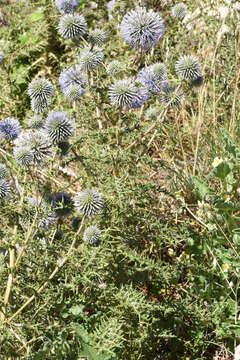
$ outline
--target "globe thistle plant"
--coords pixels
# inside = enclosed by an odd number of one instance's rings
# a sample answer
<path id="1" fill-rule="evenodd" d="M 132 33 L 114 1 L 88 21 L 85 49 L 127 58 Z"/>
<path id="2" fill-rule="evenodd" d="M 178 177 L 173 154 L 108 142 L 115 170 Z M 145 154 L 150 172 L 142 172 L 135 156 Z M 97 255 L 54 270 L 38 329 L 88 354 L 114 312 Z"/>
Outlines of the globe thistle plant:
<path id="1" fill-rule="evenodd" d="M 131 108 L 133 103 L 137 102 L 139 99 L 139 92 L 137 87 L 135 83 L 130 79 L 125 79 L 123 80 L 118 80 L 110 87 L 109 91 L 109 95 L 111 103 L 119 108 Z"/>
<path id="2" fill-rule="evenodd" d="M 111 76 L 117 76 L 121 74 L 124 70 L 124 65 L 120 62 L 118 60 L 114 60 L 108 64 L 106 68 L 107 74 Z"/>
<path id="3" fill-rule="evenodd" d="M 48 136 L 44 130 L 33 131 L 29 130 L 21 134 L 18 139 L 15 140 L 14 155 L 18 163 L 22 165 L 29 166 L 33 164 L 41 165 L 52 153 L 51 145 L 51 141 Z"/>
<path id="4" fill-rule="evenodd" d="M 43 128 L 44 125 L 42 116 L 40 115 L 35 115 L 31 117 L 28 122 L 28 126 L 33 129 L 38 129 Z"/>
<path id="5" fill-rule="evenodd" d="M 104 56 L 103 51 L 98 48 L 94 48 L 92 49 L 87 47 L 87 48 L 82 49 L 79 54 L 79 61 L 81 69 L 85 71 L 89 71 L 89 72 L 93 71 L 100 66 L 103 60 Z"/>
<path id="6" fill-rule="evenodd" d="M 0 122 L 0 139 L 3 138 L 4 138 L 9 141 L 16 139 L 20 134 L 22 130 L 21 126 L 18 120 L 14 118 L 7 118 L 1 121 Z"/>
<path id="7" fill-rule="evenodd" d="M 97 245 L 99 243 L 101 234 L 101 232 L 97 225 L 93 225 L 91 226 L 90 226 L 84 231 L 83 240 L 89 244 L 90 245 Z"/>
<path id="8" fill-rule="evenodd" d="M 73 134 L 73 126 L 67 113 L 65 112 L 51 112 L 46 119 L 45 128 L 48 135 L 53 144 L 56 144 L 67 141 L 69 137 Z"/>
<path id="9" fill-rule="evenodd" d="M 11 189 L 9 182 L 5 179 L 0 179 L 0 199 L 4 199 L 5 198 L 9 195 L 10 191 L 10 187 Z"/>
<path id="10" fill-rule="evenodd" d="M 161 102 L 165 105 L 169 107 L 180 107 L 183 99 L 183 94 L 182 90 L 177 87 L 173 86 L 166 86 L 160 94 L 159 98 Z"/>
<path id="11" fill-rule="evenodd" d="M 7 176 L 7 170 L 5 165 L 1 163 L 0 164 L 0 180 L 2 180 L 6 178 Z"/>
<path id="12" fill-rule="evenodd" d="M 28 89 L 28 94 L 31 100 L 31 107 L 34 112 L 40 113 L 42 112 L 50 105 L 52 96 L 54 91 L 52 83 L 48 80 L 44 78 L 37 78 L 39 79 L 35 79 L 29 84 Z"/>
<path id="13" fill-rule="evenodd" d="M 179 58 L 179 59 L 176 63 L 175 69 L 177 74 L 180 78 L 182 80 L 190 81 L 190 82 L 195 80 L 202 76 L 201 71 L 201 66 L 197 58 L 193 56 L 189 55 L 187 55 Z"/>
<path id="14" fill-rule="evenodd" d="M 101 194 L 99 193 L 94 189 L 88 189 L 86 190 L 78 193 L 74 198 L 74 203 L 76 208 L 81 214 L 86 215 L 88 216 L 97 214 L 101 212 L 104 206 L 104 201 Z"/>
<path id="15" fill-rule="evenodd" d="M 183 19 L 186 15 L 187 11 L 187 8 L 185 4 L 183 3 L 180 3 L 176 4 L 176 5 L 172 7 L 171 12 L 171 16 L 175 18 Z"/>
<path id="16" fill-rule="evenodd" d="M 56 5 L 58 9 L 61 13 L 71 13 L 77 10 L 79 5 L 79 4 L 78 0 L 56 0 Z"/>
<path id="17" fill-rule="evenodd" d="M 80 38 L 86 33 L 87 29 L 87 24 L 85 19 L 82 15 L 76 14 L 67 14 L 63 16 L 62 16 L 59 21 L 58 30 L 61 36 L 65 39 L 78 39 Z"/>
<path id="18" fill-rule="evenodd" d="M 137 81 L 138 81 L 144 85 L 150 90 L 154 92 L 154 93 L 158 93 L 162 90 L 163 84 L 167 83 L 167 73 L 166 66 L 162 63 L 157 63 L 146 67 L 142 69 L 139 73 L 137 77 Z"/>
<path id="19" fill-rule="evenodd" d="M 96 29 L 91 31 L 90 31 L 88 35 L 88 41 L 91 45 L 93 48 L 93 46 L 97 46 L 101 47 L 104 44 L 106 36 L 104 31 L 100 29 Z"/>
<path id="20" fill-rule="evenodd" d="M 139 7 L 135 10 L 132 10 L 124 16 L 120 26 L 120 32 L 122 37 L 128 44 L 134 48 L 140 47 L 142 50 L 147 51 L 157 44 L 160 41 L 164 34 L 165 30 L 164 22 L 160 15 L 152 10 L 147 11 L 145 8 Z"/>

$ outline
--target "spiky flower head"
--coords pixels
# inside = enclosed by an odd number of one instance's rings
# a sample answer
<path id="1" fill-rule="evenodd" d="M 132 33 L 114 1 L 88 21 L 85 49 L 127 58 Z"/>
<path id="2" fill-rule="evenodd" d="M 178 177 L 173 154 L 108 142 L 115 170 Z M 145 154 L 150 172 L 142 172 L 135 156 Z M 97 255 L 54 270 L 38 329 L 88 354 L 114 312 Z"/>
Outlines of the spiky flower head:
<path id="1" fill-rule="evenodd" d="M 16 139 L 20 134 L 22 130 L 21 126 L 18 120 L 14 118 L 10 118 L 10 117 L 0 121 L 0 139 L 3 138 L 4 138 L 9 141 Z"/>
<path id="2" fill-rule="evenodd" d="M 105 32 L 103 30 L 99 29 L 95 29 L 95 30 L 90 31 L 88 35 L 88 42 L 93 46 L 97 46 L 101 47 L 104 43 L 106 38 Z"/>
<path id="3" fill-rule="evenodd" d="M 159 14 L 150 9 L 148 12 L 145 8 L 139 7 L 135 9 L 137 10 L 132 10 L 124 16 L 120 26 L 120 31 L 121 35 L 126 42 L 131 46 L 135 48 L 139 47 L 146 51 L 150 49 L 154 46 L 160 41 L 164 34 L 165 28 L 163 20 Z"/>
<path id="4" fill-rule="evenodd" d="M 44 122 L 43 124 L 43 119 L 41 115 L 35 115 L 31 117 L 30 117 L 28 122 L 28 126 L 33 129 L 38 129 L 43 128 Z"/>
<path id="5" fill-rule="evenodd" d="M 121 80 L 117 80 L 110 88 L 109 91 L 109 95 L 111 103 L 116 106 L 120 108 L 126 107 L 127 108 L 131 108 L 132 104 L 133 103 L 139 99 L 138 88 L 137 88 L 135 83 L 130 79 L 125 79 Z"/>
<path id="6" fill-rule="evenodd" d="M 81 214 L 89 216 L 89 215 L 93 215 L 97 214 L 101 212 L 104 206 L 104 201 L 101 194 L 99 193 L 94 189 L 88 189 L 86 190 L 78 193 L 74 198 L 74 203 L 76 208 Z"/>
<path id="7" fill-rule="evenodd" d="M 7 197 L 10 192 L 10 187 L 11 189 L 9 182 L 5 179 L 1 179 L 0 182 L 0 199 L 5 199 L 3 198 Z"/>
<path id="8" fill-rule="evenodd" d="M 160 109 L 158 107 L 154 106 L 150 106 L 147 110 L 146 112 L 146 116 L 145 116 L 147 120 L 155 121 L 159 116 L 160 114 Z"/>
<path id="9" fill-rule="evenodd" d="M 85 18 L 81 15 L 77 14 L 73 13 L 75 14 L 67 14 L 61 17 L 59 22 L 58 29 L 59 32 L 61 36 L 65 39 L 78 39 L 80 38 L 86 33 L 87 29 L 87 24 Z"/>
<path id="10" fill-rule="evenodd" d="M 29 166 L 33 164 L 41 165 L 52 153 L 51 145 L 51 141 L 47 134 L 44 130 L 40 130 L 36 131 L 28 130 L 21 134 L 18 139 L 15 140 L 14 155 L 18 163 L 22 165 Z"/>
<path id="11" fill-rule="evenodd" d="M 71 13 L 77 10 L 78 8 L 79 3 L 78 0 L 56 0 L 56 5 L 58 9 L 61 13 Z"/>
<path id="12" fill-rule="evenodd" d="M 153 91 L 155 93 L 159 93 L 162 89 L 163 85 L 167 82 L 167 73 L 166 66 L 162 63 L 156 63 L 142 69 L 139 73 L 137 77 L 137 81 L 141 82 L 144 85 L 149 88 L 149 90 Z"/>
<path id="13" fill-rule="evenodd" d="M 183 99 L 183 94 L 182 90 L 175 86 L 166 86 L 160 94 L 159 98 L 162 103 L 169 107 L 180 107 Z"/>
<path id="14" fill-rule="evenodd" d="M 93 225 L 91 226 L 90 226 L 84 231 L 83 240 L 89 244 L 90 245 L 97 245 L 99 243 L 101 234 L 101 232 L 97 225 Z"/>
<path id="15" fill-rule="evenodd" d="M 50 105 L 52 96 L 54 91 L 52 83 L 48 80 L 40 77 L 40 78 L 35 79 L 29 84 L 28 89 L 28 94 L 31 100 L 31 106 L 32 110 L 38 113 L 42 112 Z"/>
<path id="16" fill-rule="evenodd" d="M 175 18 L 183 19 L 186 15 L 187 11 L 187 8 L 185 4 L 183 3 L 180 3 L 176 4 L 176 5 L 172 7 L 171 12 L 171 16 Z"/>
<path id="17" fill-rule="evenodd" d="M 85 71 L 92 71 L 99 67 L 103 61 L 104 55 L 101 49 L 97 48 L 94 48 L 92 49 L 88 47 L 87 47 L 83 49 L 82 49 L 79 54 L 79 61 L 81 69 Z"/>
<path id="18" fill-rule="evenodd" d="M 112 61 L 107 65 L 106 70 L 108 75 L 113 76 L 117 76 L 121 74 L 124 70 L 125 68 L 123 64 L 119 61 L 118 60 L 114 60 Z"/>
<path id="19" fill-rule="evenodd" d="M 7 170 L 5 164 L 1 163 L 0 164 L 0 180 L 5 179 L 7 175 Z"/>
<path id="20" fill-rule="evenodd" d="M 190 55 L 186 55 L 181 57 L 180 57 L 175 66 L 176 72 L 180 79 L 188 81 L 193 81 L 202 76 L 201 71 L 201 66 L 198 60 L 195 56 Z"/>
<path id="21" fill-rule="evenodd" d="M 1 51 L 0 53 L 0 66 L 3 62 L 4 59 L 4 55 Z"/>
<path id="22" fill-rule="evenodd" d="M 47 133 L 53 144 L 58 144 L 58 143 L 67 141 L 70 136 L 72 135 L 73 131 L 73 126 L 67 113 L 65 112 L 50 112 L 46 120 L 45 127 Z"/>

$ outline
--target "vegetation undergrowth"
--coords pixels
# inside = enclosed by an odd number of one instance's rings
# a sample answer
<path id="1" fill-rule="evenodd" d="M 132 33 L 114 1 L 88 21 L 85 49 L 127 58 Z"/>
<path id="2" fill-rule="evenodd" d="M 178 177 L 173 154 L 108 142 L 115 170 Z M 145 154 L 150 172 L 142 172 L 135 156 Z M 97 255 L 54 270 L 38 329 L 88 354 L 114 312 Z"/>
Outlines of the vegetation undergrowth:
<path id="1" fill-rule="evenodd" d="M 90 360 L 181 359 L 233 359 L 240 340 L 239 310 L 240 232 L 239 51 L 239 3 L 230 0 L 183 2 L 146 0 L 136 1 L 34 0 L 5 1 L 0 2 L 0 77 L 2 89 L 0 97 L 0 290 L 0 359 L 86 359 Z"/>

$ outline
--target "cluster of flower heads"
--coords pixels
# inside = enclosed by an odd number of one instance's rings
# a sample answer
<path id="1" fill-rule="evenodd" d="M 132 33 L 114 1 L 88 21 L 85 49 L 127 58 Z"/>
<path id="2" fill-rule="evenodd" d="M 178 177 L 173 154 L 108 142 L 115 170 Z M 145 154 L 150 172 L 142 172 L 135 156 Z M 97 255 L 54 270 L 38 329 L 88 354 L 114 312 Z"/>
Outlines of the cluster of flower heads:
<path id="1" fill-rule="evenodd" d="M 5 165 L 1 163 L 0 164 L 0 200 L 5 198 L 9 195 L 11 187 L 9 181 L 7 179 L 8 173 Z"/>
<path id="2" fill-rule="evenodd" d="M 164 22 L 160 15 L 151 9 L 147 11 L 145 8 L 139 7 L 135 10 L 131 10 L 124 16 L 120 26 L 120 32 L 122 37 L 128 44 L 134 48 L 140 48 L 145 51 L 147 51 L 157 44 L 161 39 L 165 33 L 165 29 Z"/>
<path id="3" fill-rule="evenodd" d="M 81 69 L 79 65 L 76 65 L 62 71 L 59 78 L 59 83 L 64 94 L 71 102 L 77 101 L 85 94 L 86 88 L 86 80 L 83 74 L 82 75 Z"/>
<path id="4" fill-rule="evenodd" d="M 94 189 L 87 189 L 83 191 L 78 192 L 74 198 L 74 204 L 78 212 L 85 216 L 91 216 L 99 214 L 103 211 L 104 205 L 104 201 L 102 197 L 101 193 L 100 193 Z M 83 238 L 85 242 L 91 245 L 95 245 L 99 244 L 101 232 L 97 225 L 92 225 L 87 228 L 84 232 Z"/>
<path id="5" fill-rule="evenodd" d="M 52 154 L 51 141 L 46 132 L 42 129 L 38 130 L 29 130 L 22 132 L 20 136 L 14 141 L 14 145 L 15 145 L 13 150 L 14 156 L 16 160 L 20 165 L 24 166 L 39 165 L 45 162 L 50 155 Z"/>
<path id="6" fill-rule="evenodd" d="M 33 111 L 37 113 L 41 113 L 50 105 L 54 90 L 51 82 L 45 78 L 39 77 L 39 78 L 32 80 L 28 87 L 28 94 L 30 98 L 31 102 L 31 107 Z"/>

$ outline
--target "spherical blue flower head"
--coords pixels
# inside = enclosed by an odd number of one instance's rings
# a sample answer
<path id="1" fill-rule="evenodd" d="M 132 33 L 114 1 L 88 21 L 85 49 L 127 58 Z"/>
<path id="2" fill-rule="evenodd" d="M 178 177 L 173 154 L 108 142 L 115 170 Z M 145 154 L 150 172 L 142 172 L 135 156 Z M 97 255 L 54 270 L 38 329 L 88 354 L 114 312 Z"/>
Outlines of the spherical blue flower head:
<path id="1" fill-rule="evenodd" d="M 10 186 L 9 182 L 5 179 L 1 179 L 0 182 L 0 200 L 6 198 L 10 192 Z"/>
<path id="2" fill-rule="evenodd" d="M 70 136 L 72 135 L 73 131 L 73 126 L 67 113 L 65 112 L 51 112 L 48 116 L 45 124 L 45 128 L 47 132 L 47 133 L 53 144 L 56 144 L 67 141 Z"/>
<path id="3" fill-rule="evenodd" d="M 119 108 L 124 108 L 124 107 L 128 109 L 132 108 L 132 104 L 136 103 L 138 102 L 140 97 L 139 95 L 139 91 L 135 83 L 130 79 L 124 79 L 122 80 L 118 80 L 110 87 L 109 91 L 109 95 L 111 103 Z"/>
<path id="4" fill-rule="evenodd" d="M 97 245 L 99 243 L 101 234 L 101 232 L 97 225 L 93 225 L 91 226 L 90 226 L 84 231 L 83 240 L 89 244 L 90 245 Z"/>
<path id="5" fill-rule="evenodd" d="M 146 88 L 141 86 L 142 87 L 138 87 L 137 93 L 137 97 L 133 99 L 131 106 L 129 106 L 133 109 L 139 108 L 140 107 L 148 100 L 150 96 L 149 92 Z"/>
<path id="6" fill-rule="evenodd" d="M 1 121 L 0 122 L 0 139 L 3 138 L 4 138 L 9 141 L 16 139 L 20 134 L 22 130 L 21 126 L 18 120 L 14 118 L 7 118 Z"/>
<path id="7" fill-rule="evenodd" d="M 71 13 L 77 10 L 79 5 L 79 1 L 77 0 L 56 0 L 56 5 L 58 9 L 61 13 Z"/>
<path id="8" fill-rule="evenodd" d="M 52 147 L 51 149 L 52 144 L 47 134 L 44 130 L 40 130 L 34 131 L 28 130 L 21 134 L 15 141 L 14 155 L 15 155 L 17 161 L 21 164 L 21 163 L 27 166 L 35 164 L 39 165 L 45 162 L 52 154 Z"/>
<path id="9" fill-rule="evenodd" d="M 94 189 L 88 189 L 86 190 L 78 193 L 74 198 L 74 204 L 76 208 L 81 214 L 89 216 L 101 213 L 104 206 L 104 201 L 101 194 L 99 193 Z"/>
<path id="10" fill-rule="evenodd" d="M 80 38 L 86 33 L 87 29 L 87 24 L 85 19 L 82 15 L 76 14 L 67 14 L 63 16 L 62 16 L 59 21 L 58 30 L 61 36 L 65 39 L 78 39 Z"/>
<path id="11" fill-rule="evenodd" d="M 195 80 L 202 76 L 201 70 L 201 66 L 198 60 L 195 56 L 190 55 L 187 55 L 180 57 L 176 63 L 175 69 L 177 74 L 180 78 L 182 80 L 190 81 L 190 82 Z"/>
<path id="12" fill-rule="evenodd" d="M 3 63 L 4 57 L 3 53 L 1 51 L 0 53 L 0 65 Z"/>
<path id="13" fill-rule="evenodd" d="M 86 80 L 81 71 L 81 69 L 79 65 L 75 65 L 77 66 L 72 66 L 69 68 L 62 71 L 59 78 L 59 83 L 61 87 L 63 92 L 67 90 L 71 85 L 78 85 L 85 91 L 86 84 Z"/>
<path id="14" fill-rule="evenodd" d="M 157 44 L 160 41 L 164 34 L 165 30 L 164 22 L 160 15 L 152 10 L 147 11 L 145 8 L 139 7 L 135 10 L 132 10 L 124 16 L 122 22 L 120 26 L 120 32 L 122 37 L 128 44 L 134 48 L 138 48 L 139 47 L 145 51 L 147 51 Z"/>
<path id="15" fill-rule="evenodd" d="M 155 93 L 159 93 L 162 89 L 163 83 L 167 81 L 167 73 L 165 65 L 161 63 L 157 63 L 146 67 L 142 69 L 139 73 L 137 77 L 137 81 L 138 81 L 149 88 L 149 89 Z"/>
<path id="16" fill-rule="evenodd" d="M 93 71 L 100 66 L 103 60 L 104 56 L 104 55 L 101 49 L 97 48 L 94 48 L 92 49 L 88 47 L 83 49 L 82 49 L 79 54 L 79 61 L 81 69 L 85 71 Z"/>

